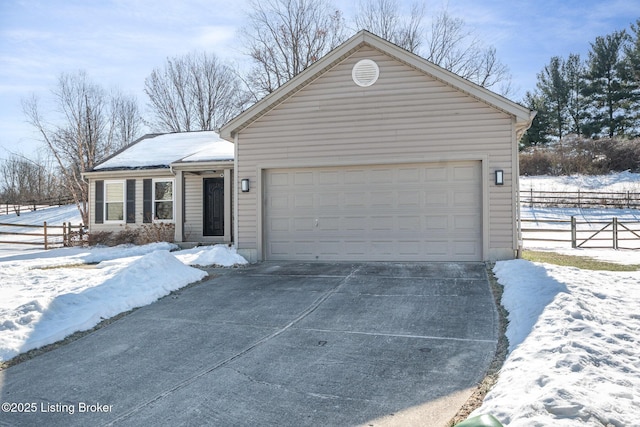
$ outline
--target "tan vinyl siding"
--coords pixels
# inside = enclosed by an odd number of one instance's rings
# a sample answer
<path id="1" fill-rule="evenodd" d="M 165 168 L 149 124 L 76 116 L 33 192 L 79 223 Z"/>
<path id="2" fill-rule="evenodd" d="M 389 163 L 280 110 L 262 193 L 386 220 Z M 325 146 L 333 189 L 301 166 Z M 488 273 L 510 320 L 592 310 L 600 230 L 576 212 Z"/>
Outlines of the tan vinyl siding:
<path id="1" fill-rule="evenodd" d="M 317 79 L 241 131 L 238 137 L 239 168 L 236 179 L 251 178 L 252 192 L 239 194 L 238 237 L 239 248 L 262 250 L 259 226 L 263 210 L 256 200 L 261 196 L 258 172 L 265 168 L 307 167 L 470 160 L 485 161 L 486 199 L 490 213 L 488 223 L 488 245 L 490 249 L 514 249 L 514 223 L 512 202 L 512 164 L 514 144 L 513 118 L 500 110 L 496 109 L 370 47 L 363 47 Z M 352 81 L 351 70 L 356 61 L 367 58 L 376 61 L 380 69 L 380 77 L 373 86 L 361 88 Z M 493 183 L 493 172 L 497 168 L 505 171 L 505 185 L 497 188 Z"/>
<path id="2" fill-rule="evenodd" d="M 150 179 L 175 179 L 175 176 L 169 173 L 158 172 L 142 178 L 133 176 L 128 176 L 121 173 L 115 173 L 111 175 L 102 174 L 99 178 L 91 178 L 89 181 L 89 209 L 90 231 L 97 232 L 104 231 L 117 232 L 122 230 L 126 227 L 133 228 L 143 225 L 143 180 L 147 178 Z M 106 221 L 102 224 L 95 224 L 95 218 L 94 204 L 95 196 L 95 180 L 116 181 L 125 181 L 129 179 L 136 179 L 135 196 L 135 223 L 115 223 Z M 174 195 L 174 211 L 180 207 L 175 205 L 176 201 Z M 173 184 L 178 186 L 178 183 Z"/>
<path id="3" fill-rule="evenodd" d="M 184 173 L 184 202 L 185 206 L 184 213 L 184 227 L 183 232 L 185 241 L 189 242 L 194 241 L 198 241 L 202 238 L 203 220 L 203 177 L 195 174 Z"/>

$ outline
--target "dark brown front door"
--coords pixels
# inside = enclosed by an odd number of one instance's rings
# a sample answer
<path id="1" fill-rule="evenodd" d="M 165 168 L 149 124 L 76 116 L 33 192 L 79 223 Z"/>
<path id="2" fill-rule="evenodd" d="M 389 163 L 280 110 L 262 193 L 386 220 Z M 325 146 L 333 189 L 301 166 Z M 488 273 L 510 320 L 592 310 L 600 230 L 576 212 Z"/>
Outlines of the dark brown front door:
<path id="1" fill-rule="evenodd" d="M 224 236 L 224 178 L 207 178 L 203 180 L 204 194 L 204 201 L 203 236 Z"/>

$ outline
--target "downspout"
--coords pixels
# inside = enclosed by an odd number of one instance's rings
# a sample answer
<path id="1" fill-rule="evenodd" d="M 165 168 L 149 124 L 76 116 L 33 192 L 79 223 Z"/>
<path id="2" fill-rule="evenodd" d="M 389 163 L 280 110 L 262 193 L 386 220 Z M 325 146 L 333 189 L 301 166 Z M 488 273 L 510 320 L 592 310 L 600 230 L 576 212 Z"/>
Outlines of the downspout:
<path id="1" fill-rule="evenodd" d="M 233 226 L 233 245 L 236 250 L 238 249 L 238 234 L 239 230 L 238 219 L 238 211 L 239 203 L 238 198 L 239 194 L 238 189 L 238 146 L 238 133 L 234 133 L 234 161 L 233 184 L 233 200 L 234 198 L 233 207 L 234 205 L 232 218 Z"/>

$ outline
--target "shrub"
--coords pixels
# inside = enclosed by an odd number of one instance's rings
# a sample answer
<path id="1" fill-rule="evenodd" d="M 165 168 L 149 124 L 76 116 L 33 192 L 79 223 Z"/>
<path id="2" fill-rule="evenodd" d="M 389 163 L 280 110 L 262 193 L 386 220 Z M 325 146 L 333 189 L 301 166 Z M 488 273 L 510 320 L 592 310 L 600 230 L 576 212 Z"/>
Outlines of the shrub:
<path id="1" fill-rule="evenodd" d="M 88 234 L 87 240 L 89 246 L 103 245 L 108 246 L 111 244 L 112 232 L 100 231 L 95 231 L 97 232 L 92 232 Z"/>
<path id="2" fill-rule="evenodd" d="M 174 242 L 175 225 L 168 223 L 154 223 L 150 224 L 145 224 L 139 227 L 135 228 L 126 227 L 120 231 L 116 232 L 100 231 L 93 232 L 88 235 L 87 240 L 89 246 L 101 245 L 110 246 L 115 246 L 123 244 L 131 244 L 142 245 L 157 242 Z"/>
<path id="3" fill-rule="evenodd" d="M 146 244 L 156 242 L 173 242 L 175 234 L 175 224 L 159 222 L 158 223 L 146 224 L 142 225 L 139 229 L 138 244 Z"/>
<path id="4" fill-rule="evenodd" d="M 520 172 L 524 175 L 554 175 L 585 174 L 592 175 L 626 171 L 640 171 L 640 140 L 628 140 L 606 139 L 599 140 L 587 139 L 574 136 L 570 136 L 549 146 L 541 148 L 533 148 L 520 153 Z"/>
<path id="5" fill-rule="evenodd" d="M 520 174 L 529 176 L 538 175 L 549 175 L 553 174 L 553 163 L 554 165 L 553 155 L 549 152 L 545 150 L 536 149 L 534 150 L 520 153 Z"/>
<path id="6" fill-rule="evenodd" d="M 133 228 L 125 227 L 124 229 L 116 233 L 114 233 L 111 239 L 111 246 L 115 246 L 123 244 L 137 244 L 139 237 L 139 231 Z"/>

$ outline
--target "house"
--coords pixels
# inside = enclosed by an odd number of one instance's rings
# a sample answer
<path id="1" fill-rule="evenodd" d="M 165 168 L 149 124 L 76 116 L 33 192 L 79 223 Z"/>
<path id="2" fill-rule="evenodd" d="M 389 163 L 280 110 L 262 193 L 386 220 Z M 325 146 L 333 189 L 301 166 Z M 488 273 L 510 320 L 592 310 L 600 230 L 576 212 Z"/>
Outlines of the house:
<path id="1" fill-rule="evenodd" d="M 230 142 L 220 139 L 215 131 L 191 132 L 147 135 L 105 160 L 83 175 L 89 183 L 90 217 L 90 232 L 101 231 L 120 231 L 127 227 L 138 227 L 142 225 L 160 222 L 175 225 L 175 238 L 176 242 L 227 243 L 232 242 L 231 214 L 234 147 Z"/>
<path id="2" fill-rule="evenodd" d="M 482 261 L 514 258 L 518 247 L 518 141 L 535 116 L 530 110 L 445 70 L 366 31 L 361 31 L 220 129 L 220 138 L 233 143 L 233 161 L 218 156 L 182 157 L 158 168 L 132 170 L 126 162 L 109 165 L 117 156 L 97 166 L 88 176 L 94 183 L 90 197 L 97 197 L 94 210 L 100 210 L 98 178 L 103 177 L 106 186 L 120 171 L 117 203 L 128 204 L 120 193 L 130 193 L 126 180 L 135 173 L 150 173 L 153 185 L 173 179 L 175 193 L 173 204 L 177 242 L 207 242 L 216 240 L 202 232 L 207 203 L 204 180 L 217 174 L 224 175 L 225 227 L 224 241 L 232 240 L 240 253 L 250 260 Z M 147 193 L 142 175 L 136 175 L 136 203 L 162 203 L 155 190 Z M 108 221 L 91 213 L 91 229 L 101 229 Z M 105 195 L 103 212 L 110 213 Z M 112 167 L 129 167 L 125 173 Z"/>
<path id="3" fill-rule="evenodd" d="M 249 180 L 250 191 L 236 194 L 235 242 L 239 252 L 252 260 L 376 260 L 475 261 L 514 258 L 518 245 L 518 141 L 532 122 L 533 112 L 458 76 L 363 30 L 220 129 L 220 136 L 236 144 L 236 181 Z"/>

